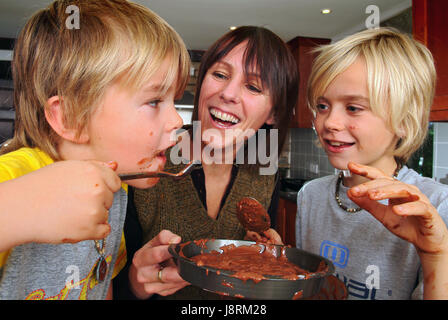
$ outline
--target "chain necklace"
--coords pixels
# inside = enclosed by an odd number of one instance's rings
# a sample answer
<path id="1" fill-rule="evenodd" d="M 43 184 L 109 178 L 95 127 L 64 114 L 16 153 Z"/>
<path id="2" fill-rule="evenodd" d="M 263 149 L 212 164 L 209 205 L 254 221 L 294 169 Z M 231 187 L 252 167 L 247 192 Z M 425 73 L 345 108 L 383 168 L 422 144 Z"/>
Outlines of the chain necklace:
<path id="1" fill-rule="evenodd" d="M 343 205 L 341 199 L 340 201 L 339 192 L 340 186 L 342 182 L 343 176 L 343 172 L 341 171 L 336 182 L 335 199 L 339 207 L 345 211 L 349 213 L 356 213 L 362 210 L 363 209 L 359 207 L 353 208 L 348 208 L 344 205 Z M 401 170 L 402 166 L 403 165 L 399 164 L 394 172 L 393 177 L 395 178 L 397 177 L 400 170 Z"/>
<path id="2" fill-rule="evenodd" d="M 96 250 L 100 256 L 98 259 L 95 269 L 96 269 L 96 278 L 98 282 L 101 282 L 105 280 L 107 273 L 108 269 L 108 265 L 105 258 L 105 246 L 106 240 L 105 238 L 101 240 L 94 240 Z M 100 246 L 100 241 L 102 242 Z"/>

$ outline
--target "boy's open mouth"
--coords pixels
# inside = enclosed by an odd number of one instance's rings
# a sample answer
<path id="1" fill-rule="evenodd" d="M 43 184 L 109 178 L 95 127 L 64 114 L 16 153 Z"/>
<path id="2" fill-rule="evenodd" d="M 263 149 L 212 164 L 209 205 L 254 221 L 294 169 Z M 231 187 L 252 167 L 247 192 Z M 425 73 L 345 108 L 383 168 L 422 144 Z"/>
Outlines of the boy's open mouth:
<path id="1" fill-rule="evenodd" d="M 240 119 L 233 115 L 232 114 L 221 111 L 215 108 L 210 108 L 209 110 L 212 120 L 222 126 L 229 127 L 238 124 L 240 121 Z"/>
<path id="2" fill-rule="evenodd" d="M 348 142 L 344 142 L 326 139 L 324 140 L 327 145 L 329 150 L 332 151 L 340 151 L 346 148 L 353 146 L 355 143 Z"/>

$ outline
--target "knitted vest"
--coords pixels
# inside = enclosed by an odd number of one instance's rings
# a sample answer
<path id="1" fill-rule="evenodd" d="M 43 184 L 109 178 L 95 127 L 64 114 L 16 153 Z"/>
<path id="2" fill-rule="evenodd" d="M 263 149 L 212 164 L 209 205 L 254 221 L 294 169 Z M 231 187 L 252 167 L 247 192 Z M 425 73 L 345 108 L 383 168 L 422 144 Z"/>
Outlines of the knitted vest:
<path id="1" fill-rule="evenodd" d="M 145 243 L 157 235 L 161 230 L 166 229 L 182 237 L 182 242 L 193 240 L 208 238 L 233 239 L 243 239 L 245 231 L 239 222 L 236 215 L 236 205 L 242 197 L 252 197 L 256 199 L 267 209 L 270 203 L 275 184 L 275 175 L 259 175 L 259 169 L 254 166 L 240 166 L 231 190 L 216 220 L 209 217 L 197 193 L 191 177 L 187 177 L 177 181 L 167 178 L 161 179 L 155 187 L 143 190 L 136 189 L 134 197 L 138 218 L 143 230 L 143 242 Z M 165 170 L 171 172 L 178 172 L 184 165 L 174 165 L 168 160 Z"/>

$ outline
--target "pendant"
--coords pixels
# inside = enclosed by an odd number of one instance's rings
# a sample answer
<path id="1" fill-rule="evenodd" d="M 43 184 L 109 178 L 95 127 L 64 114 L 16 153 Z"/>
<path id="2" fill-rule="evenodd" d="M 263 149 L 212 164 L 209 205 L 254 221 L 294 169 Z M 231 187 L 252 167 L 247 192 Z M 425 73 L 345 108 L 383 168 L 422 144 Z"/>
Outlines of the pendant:
<path id="1" fill-rule="evenodd" d="M 105 279 L 107 274 L 108 268 L 107 262 L 103 256 L 100 256 L 96 268 L 96 278 L 98 282 L 103 282 Z"/>

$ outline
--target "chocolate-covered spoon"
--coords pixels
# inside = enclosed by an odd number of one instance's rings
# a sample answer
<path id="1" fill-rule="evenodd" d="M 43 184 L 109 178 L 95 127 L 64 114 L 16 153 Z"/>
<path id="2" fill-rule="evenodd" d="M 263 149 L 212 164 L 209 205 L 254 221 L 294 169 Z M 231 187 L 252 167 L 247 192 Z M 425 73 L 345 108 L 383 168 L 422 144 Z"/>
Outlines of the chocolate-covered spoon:
<path id="1" fill-rule="evenodd" d="M 237 216 L 240 222 L 246 230 L 253 231 L 259 233 L 263 232 L 269 229 L 271 224 L 270 218 L 268 214 L 260 202 L 253 198 L 245 197 L 238 202 L 237 207 Z"/>

